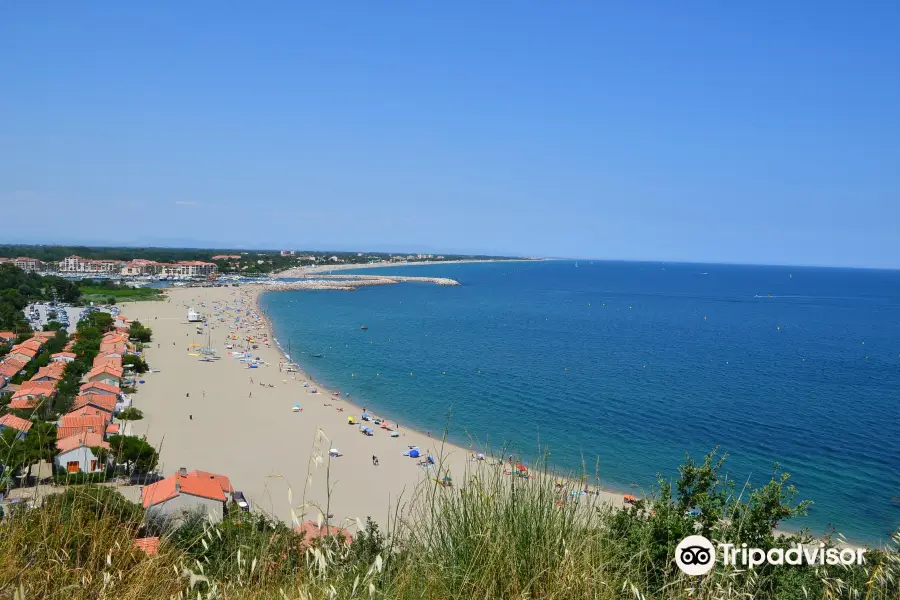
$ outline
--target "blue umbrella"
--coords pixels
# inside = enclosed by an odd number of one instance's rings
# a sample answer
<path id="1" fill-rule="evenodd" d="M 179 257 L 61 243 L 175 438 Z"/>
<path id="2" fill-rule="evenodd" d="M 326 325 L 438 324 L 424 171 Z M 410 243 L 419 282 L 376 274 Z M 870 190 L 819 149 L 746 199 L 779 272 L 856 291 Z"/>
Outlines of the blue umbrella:
<path id="1" fill-rule="evenodd" d="M 415 449 L 409 452 L 409 456 L 413 458 L 418 458 L 420 455 L 419 450 Z"/>

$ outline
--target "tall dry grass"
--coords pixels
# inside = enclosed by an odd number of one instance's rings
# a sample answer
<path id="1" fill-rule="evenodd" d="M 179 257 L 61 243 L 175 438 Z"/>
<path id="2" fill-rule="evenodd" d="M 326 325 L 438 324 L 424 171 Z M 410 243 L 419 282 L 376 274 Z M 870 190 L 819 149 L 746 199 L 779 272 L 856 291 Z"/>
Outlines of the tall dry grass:
<path id="1" fill-rule="evenodd" d="M 236 513 L 219 522 L 200 518 L 177 530 L 165 532 L 157 555 L 148 556 L 133 547 L 133 539 L 143 533 L 143 509 L 126 501 L 111 488 L 75 486 L 48 501 L 41 509 L 15 511 L 0 524 L 0 597 L 27 599 L 123 599 L 216 598 L 312 600 L 353 598 L 497 600 L 501 599 L 606 600 L 620 599 L 693 600 L 805 599 L 890 600 L 900 599 L 900 561 L 896 546 L 883 553 L 873 553 L 866 567 L 841 569 L 786 568 L 743 572 L 720 567 L 701 578 L 686 577 L 667 561 L 655 561 L 657 541 L 642 535 L 639 522 L 626 545 L 620 526 L 623 514 L 584 495 L 576 502 L 559 502 L 564 495 L 549 472 L 540 471 L 529 479 L 507 476 L 492 466 L 475 463 L 453 488 L 438 485 L 442 472 L 418 488 L 382 535 L 373 525 L 358 532 L 352 545 L 331 539 L 308 545 L 287 526 L 264 517 Z M 328 485 L 328 460 L 317 446 L 312 452 L 309 485 Z M 329 510 L 302 503 L 294 508 L 297 521 Z M 323 434 L 320 446 L 328 446 Z"/>

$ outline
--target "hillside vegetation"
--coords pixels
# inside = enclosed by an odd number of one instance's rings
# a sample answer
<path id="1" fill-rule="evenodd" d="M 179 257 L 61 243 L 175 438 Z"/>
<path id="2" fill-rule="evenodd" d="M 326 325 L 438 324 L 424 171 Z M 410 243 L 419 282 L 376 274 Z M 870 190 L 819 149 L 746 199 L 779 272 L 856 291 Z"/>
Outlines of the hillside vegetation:
<path id="1" fill-rule="evenodd" d="M 143 508 L 127 501 L 112 488 L 78 485 L 50 498 L 41 509 L 15 511 L 0 524 L 0 596 L 24 599 L 168 598 L 313 599 L 360 598 L 489 600 L 534 598 L 557 599 L 633 599 L 681 600 L 838 598 L 884 600 L 900 598 L 900 560 L 895 548 L 869 552 L 864 567 L 765 567 L 743 572 L 719 565 L 705 577 L 684 576 L 673 563 L 673 547 L 688 533 L 703 532 L 712 539 L 782 548 L 807 537 L 802 534 L 787 537 L 774 534 L 775 525 L 806 509 L 807 503 L 798 502 L 785 474 L 775 471 L 770 481 L 760 488 L 735 490 L 721 472 L 722 460 L 711 454 L 701 462 L 686 461 L 676 482 L 662 481 L 652 496 L 621 512 L 586 501 L 560 502 L 562 494 L 548 473 L 528 480 L 505 476 L 489 467 L 471 475 L 465 488 L 425 485 L 408 501 L 413 513 L 384 531 L 370 521 L 358 527 L 352 544 L 330 537 L 309 542 L 283 524 L 261 515 L 233 511 L 216 525 L 197 516 L 176 530 L 159 523 L 144 524 Z M 162 534 L 158 553 L 149 557 L 132 545 L 136 536 Z M 687 515 L 685 507 L 702 508 L 700 516 Z"/>

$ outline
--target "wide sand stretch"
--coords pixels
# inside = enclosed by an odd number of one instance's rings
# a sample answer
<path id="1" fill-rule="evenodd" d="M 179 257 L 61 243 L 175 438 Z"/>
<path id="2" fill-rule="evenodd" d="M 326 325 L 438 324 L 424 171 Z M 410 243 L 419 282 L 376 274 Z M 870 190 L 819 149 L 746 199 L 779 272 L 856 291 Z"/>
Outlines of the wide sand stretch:
<path id="1" fill-rule="evenodd" d="M 260 509 L 290 523 L 292 504 L 297 518 L 317 519 L 327 505 L 334 524 L 351 523 L 369 516 L 383 525 L 398 505 L 410 500 L 417 485 L 450 474 L 458 486 L 475 449 L 462 449 L 390 421 L 401 436 L 392 439 L 390 432 L 372 424 L 373 436 L 362 435 L 357 426 L 347 424 L 349 415 L 360 421 L 361 409 L 312 381 L 302 371 L 291 373 L 279 367 L 284 361 L 257 306 L 257 287 L 171 288 L 166 301 L 132 303 L 122 308 L 124 314 L 153 328 L 153 340 L 144 352 L 153 372 L 147 373 L 133 400 L 146 418 L 133 424 L 133 435 L 146 435 L 148 442 L 161 449 L 161 472 L 167 476 L 180 467 L 223 473 Z M 215 362 L 202 362 L 197 350 L 207 344 L 207 335 L 197 335 L 197 324 L 186 321 L 189 306 L 208 316 L 210 344 L 222 358 Z M 224 344 L 235 344 L 234 352 L 247 347 L 247 337 L 252 335 L 259 348 L 249 352 L 266 362 L 255 369 L 231 356 Z M 413 444 L 436 459 L 437 464 L 426 469 L 401 453 Z M 621 505 L 623 496 L 604 492 L 600 499 Z M 343 456 L 329 459 L 330 448 L 339 449 Z M 292 405 L 299 404 L 304 411 L 292 413 Z M 364 405 L 366 399 L 353 397 L 355 404 Z M 378 457 L 379 465 L 373 465 L 373 455 Z"/>

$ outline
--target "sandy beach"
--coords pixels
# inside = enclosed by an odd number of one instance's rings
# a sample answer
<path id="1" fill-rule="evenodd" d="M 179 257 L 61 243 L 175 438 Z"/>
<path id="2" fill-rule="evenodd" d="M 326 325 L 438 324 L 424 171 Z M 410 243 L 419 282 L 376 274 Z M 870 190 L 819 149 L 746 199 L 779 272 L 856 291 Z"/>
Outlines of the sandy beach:
<path id="1" fill-rule="evenodd" d="M 369 516 L 384 525 L 395 509 L 411 499 L 417 485 L 449 474 L 458 486 L 476 449 L 465 449 L 445 443 L 390 420 L 400 437 L 369 423 L 375 435 L 364 436 L 356 425 L 348 425 L 348 416 L 359 420 L 366 399 L 353 397 L 353 403 L 312 382 L 301 369 L 294 374 L 280 369 L 285 360 L 271 336 L 271 330 L 257 309 L 258 287 L 170 288 L 165 301 L 130 303 L 122 308 L 127 317 L 140 321 L 153 329 L 153 340 L 144 353 L 153 371 L 146 374 L 134 397 L 134 405 L 144 412 L 145 418 L 133 424 L 133 435 L 146 435 L 149 442 L 160 449 L 162 474 L 168 475 L 181 467 L 223 473 L 260 509 L 290 523 L 293 507 L 295 517 L 316 519 L 326 506 L 334 524 L 352 524 Z M 207 335 L 197 335 L 197 324 L 186 321 L 189 306 L 208 316 L 210 344 L 222 358 L 215 362 L 203 362 L 195 350 L 207 344 Z M 232 357 L 224 344 L 247 345 L 246 336 L 253 336 L 259 347 L 251 353 L 265 362 L 254 369 Z M 408 446 L 419 446 L 423 456 L 432 455 L 438 463 L 428 469 L 418 465 L 416 459 L 401 455 Z M 622 505 L 622 495 L 601 492 L 601 500 Z M 333 447 L 343 455 L 329 460 L 329 453 Z M 299 404 L 304 411 L 292 413 L 292 405 Z"/>

